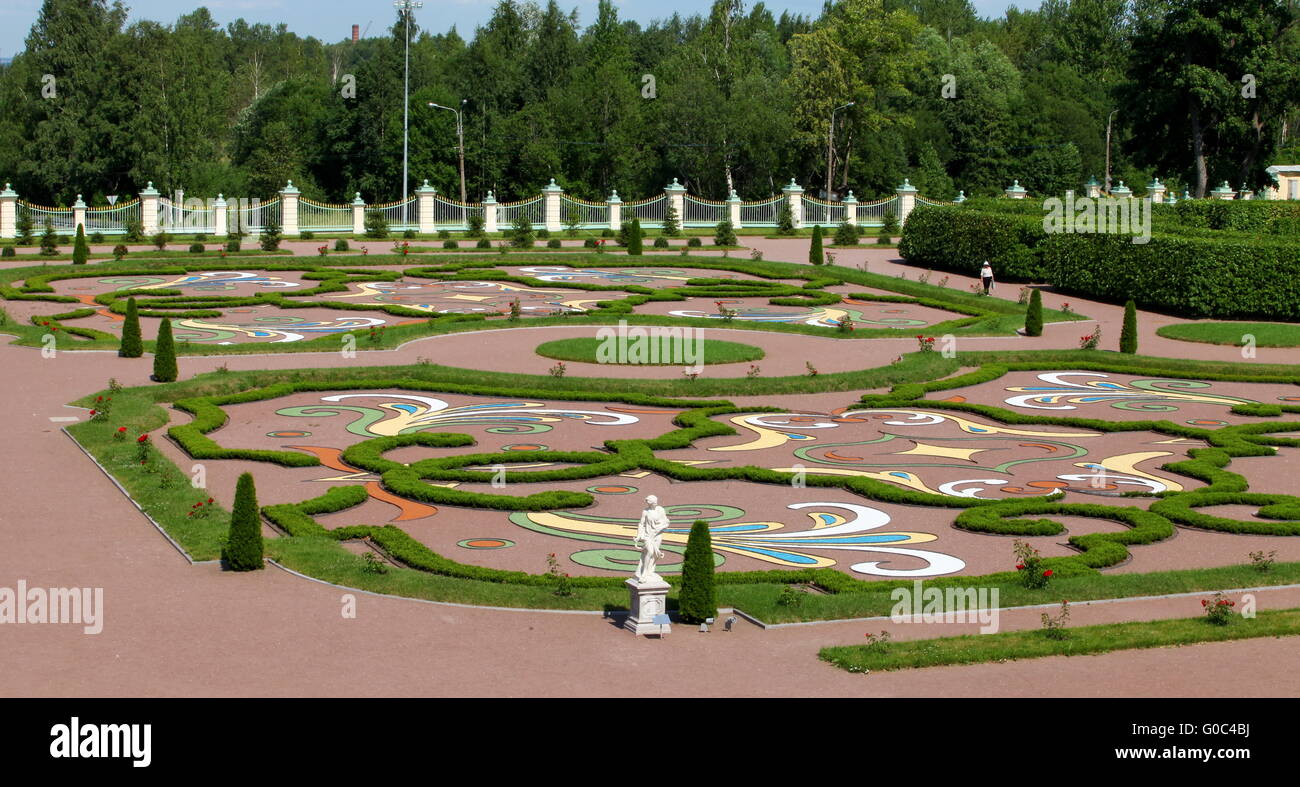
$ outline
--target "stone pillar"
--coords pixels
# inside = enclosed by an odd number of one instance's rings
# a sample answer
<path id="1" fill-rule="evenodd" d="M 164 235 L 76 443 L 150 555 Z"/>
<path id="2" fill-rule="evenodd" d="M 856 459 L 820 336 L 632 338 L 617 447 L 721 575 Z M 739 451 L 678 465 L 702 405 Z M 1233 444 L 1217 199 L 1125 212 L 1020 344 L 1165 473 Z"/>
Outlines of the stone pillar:
<path id="1" fill-rule="evenodd" d="M 1243 183 L 1239 192 L 1239 198 L 1242 200 L 1249 200 L 1253 198 L 1253 192 Z"/>
<path id="2" fill-rule="evenodd" d="M 741 215 L 741 205 L 742 201 L 733 188 L 726 201 L 728 205 L 728 213 L 729 219 L 734 229 L 738 230 L 742 228 Z"/>
<path id="3" fill-rule="evenodd" d="M 621 228 L 621 209 L 622 201 L 615 189 L 607 200 L 607 204 L 609 211 L 609 229 L 616 232 Z"/>
<path id="4" fill-rule="evenodd" d="M 284 237 L 300 235 L 298 216 L 298 208 L 300 191 L 289 180 L 285 188 L 280 193 L 282 200 L 281 232 Z"/>
<path id="5" fill-rule="evenodd" d="M 685 228 L 685 207 L 684 196 L 686 191 L 685 187 L 680 185 L 678 179 L 674 178 L 672 184 L 668 185 L 664 190 L 668 203 L 676 211 L 678 224 L 679 228 Z"/>
<path id="6" fill-rule="evenodd" d="M 1101 195 L 1101 185 L 1093 175 L 1086 184 L 1086 192 L 1088 197 L 1092 199 L 1098 199 Z"/>
<path id="7" fill-rule="evenodd" d="M 954 202 L 959 205 L 965 202 L 967 199 L 964 193 L 964 190 L 960 190 Z"/>
<path id="8" fill-rule="evenodd" d="M 1027 193 L 1027 191 L 1020 185 L 1018 180 L 1015 180 L 1012 186 L 1007 188 L 1005 191 L 1005 195 L 1009 198 L 1016 199 L 1024 199 Z"/>
<path id="9" fill-rule="evenodd" d="M 1124 199 L 1132 197 L 1132 191 L 1121 179 L 1118 186 L 1111 191 L 1111 196 L 1117 199 Z"/>
<path id="10" fill-rule="evenodd" d="M 1148 186 L 1148 195 L 1153 204 L 1164 204 L 1167 187 L 1158 180 L 1158 178 L 1153 178 L 1152 182 Z"/>
<path id="11" fill-rule="evenodd" d="M 548 231 L 557 232 L 562 229 L 561 198 L 564 190 L 556 184 L 553 177 L 547 186 L 543 188 L 544 204 L 544 226 Z"/>
<path id="12" fill-rule="evenodd" d="M 782 189 L 783 192 L 790 206 L 794 221 L 795 228 L 800 230 L 803 226 L 802 195 L 804 191 L 796 182 L 793 177 L 789 184 Z"/>
<path id="13" fill-rule="evenodd" d="M 426 235 L 433 234 L 436 230 L 435 207 L 435 199 L 436 189 L 430 186 L 429 181 L 425 179 L 422 186 L 416 190 L 418 202 L 418 230 L 420 234 Z"/>
<path id="14" fill-rule="evenodd" d="M 1220 186 L 1211 192 L 1211 197 L 1215 199 L 1228 200 L 1234 199 L 1236 195 L 1234 190 L 1229 185 L 1226 179 Z"/>
<path id="15" fill-rule="evenodd" d="M 154 236 L 158 231 L 158 221 L 159 193 L 149 181 L 146 189 L 140 192 L 142 221 L 144 236 Z"/>
<path id="16" fill-rule="evenodd" d="M 903 183 L 896 190 L 898 201 L 898 209 L 897 213 L 898 225 L 900 229 L 905 225 L 907 218 L 915 207 L 915 201 L 917 190 L 906 177 Z"/>
<path id="17" fill-rule="evenodd" d="M 484 212 L 484 229 L 485 233 L 496 233 L 498 230 L 498 219 L 497 202 L 494 197 L 493 192 L 489 191 L 482 203 Z"/>
<path id="18" fill-rule="evenodd" d="M 214 214 L 214 233 L 218 239 L 223 238 L 228 234 L 228 214 L 227 205 L 223 194 L 219 193 L 218 197 L 212 202 L 212 206 Z"/>
<path id="19" fill-rule="evenodd" d="M 17 216 L 16 202 L 18 194 L 12 190 L 10 183 L 6 183 L 4 190 L 0 192 L 0 238 L 15 238 L 17 234 L 16 220 Z"/>
<path id="20" fill-rule="evenodd" d="M 360 193 L 356 192 L 354 200 L 352 203 L 353 209 L 353 234 L 356 236 L 363 236 L 365 232 L 365 210 L 366 204 L 362 199 Z"/>
<path id="21" fill-rule="evenodd" d="M 73 230 L 75 235 L 76 228 L 80 225 L 84 234 L 86 225 L 86 212 L 87 206 L 83 199 L 81 194 L 78 194 L 75 202 L 73 206 L 74 216 L 74 226 Z"/>
<path id="22" fill-rule="evenodd" d="M 843 201 L 845 208 L 845 222 L 851 225 L 857 225 L 857 209 L 858 201 L 851 189 Z"/>

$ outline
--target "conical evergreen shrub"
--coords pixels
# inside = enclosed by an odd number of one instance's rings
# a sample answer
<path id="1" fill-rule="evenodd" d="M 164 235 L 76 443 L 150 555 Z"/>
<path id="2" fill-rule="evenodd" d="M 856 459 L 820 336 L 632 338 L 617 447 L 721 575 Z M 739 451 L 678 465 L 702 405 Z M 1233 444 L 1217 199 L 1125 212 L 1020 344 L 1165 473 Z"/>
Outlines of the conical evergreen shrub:
<path id="1" fill-rule="evenodd" d="M 631 230 L 628 241 L 627 250 L 627 255 L 643 255 L 643 232 L 638 219 L 633 219 Z"/>
<path id="2" fill-rule="evenodd" d="M 1031 294 L 1025 322 L 1025 332 L 1027 336 L 1037 337 L 1042 335 L 1043 325 L 1041 292 L 1037 289 L 1034 289 Z"/>
<path id="3" fill-rule="evenodd" d="M 263 541 L 261 533 L 261 524 L 253 477 L 250 473 L 244 473 L 238 478 L 230 527 L 222 557 L 230 570 L 239 571 L 257 570 L 263 567 Z"/>
<path id="4" fill-rule="evenodd" d="M 823 240 L 823 233 L 821 225 L 814 225 L 809 254 L 809 262 L 814 265 L 820 265 L 824 263 Z"/>
<path id="5" fill-rule="evenodd" d="M 164 318 L 161 322 L 155 346 L 153 374 L 152 379 L 157 382 L 171 382 L 177 380 L 178 370 L 170 320 Z"/>
<path id="6" fill-rule="evenodd" d="M 86 264 L 89 251 L 83 225 L 77 224 L 72 260 L 74 264 Z"/>
<path id="7" fill-rule="evenodd" d="M 689 535 L 683 563 L 681 590 L 679 594 L 678 607 L 680 617 L 688 623 L 699 623 L 717 616 L 714 570 L 714 558 L 708 524 L 702 520 L 695 520 Z"/>
<path id="8" fill-rule="evenodd" d="M 1136 354 L 1138 346 L 1137 322 L 1135 302 L 1130 298 L 1126 304 L 1120 340 L 1120 352 L 1130 354 Z"/>
<path id="9" fill-rule="evenodd" d="M 136 358 L 143 356 L 143 343 L 137 305 L 134 297 L 128 299 L 119 352 L 119 357 Z"/>

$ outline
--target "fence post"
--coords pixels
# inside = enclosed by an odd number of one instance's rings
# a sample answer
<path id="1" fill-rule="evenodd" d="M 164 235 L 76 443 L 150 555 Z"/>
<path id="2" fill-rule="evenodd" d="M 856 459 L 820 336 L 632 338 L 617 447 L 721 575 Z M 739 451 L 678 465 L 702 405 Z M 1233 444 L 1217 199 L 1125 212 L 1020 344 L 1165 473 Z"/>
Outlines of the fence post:
<path id="1" fill-rule="evenodd" d="M 1161 183 L 1158 178 L 1153 178 L 1152 182 L 1148 185 L 1148 197 L 1152 200 L 1153 204 L 1163 204 L 1165 200 L 1165 195 L 1167 191 L 1166 185 Z"/>
<path id="2" fill-rule="evenodd" d="M 153 186 L 152 181 L 149 181 L 145 190 L 140 192 L 141 206 L 141 220 L 144 236 L 154 236 L 158 231 L 158 221 L 159 193 Z"/>
<path id="3" fill-rule="evenodd" d="M 300 192 L 289 179 L 286 187 L 280 193 L 282 200 L 281 232 L 283 236 L 299 235 L 298 209 Z"/>
<path id="4" fill-rule="evenodd" d="M 729 219 L 734 229 L 742 229 L 741 218 L 741 199 L 733 188 L 729 196 L 726 201 L 728 205 Z"/>
<path id="5" fill-rule="evenodd" d="M 366 204 L 362 199 L 360 193 L 356 192 L 354 200 L 352 204 L 353 208 L 353 232 L 354 236 L 363 236 L 365 232 L 365 210 Z"/>
<path id="6" fill-rule="evenodd" d="M 1005 190 L 1006 197 L 1013 199 L 1024 199 L 1027 193 L 1027 191 L 1020 185 L 1018 180 L 1015 180 L 1012 185 Z"/>
<path id="7" fill-rule="evenodd" d="M 564 190 L 557 185 L 553 177 L 547 186 L 542 189 L 544 198 L 544 228 L 551 232 L 562 230 L 561 215 L 561 196 Z"/>
<path id="8" fill-rule="evenodd" d="M 915 205 L 915 200 L 917 192 L 916 188 L 910 184 L 909 180 L 905 178 L 904 183 L 898 187 L 896 191 L 898 204 L 897 218 L 899 227 L 902 228 Z"/>
<path id="9" fill-rule="evenodd" d="M 1239 194 L 1239 198 L 1242 200 L 1251 200 L 1253 197 L 1253 191 L 1249 189 L 1247 185 L 1243 181 Z"/>
<path id="10" fill-rule="evenodd" d="M 214 216 L 214 233 L 217 238 L 221 238 L 228 235 L 228 216 L 227 205 L 223 194 L 219 193 L 217 198 L 212 203 L 212 208 Z"/>
<path id="11" fill-rule="evenodd" d="M 76 227 L 80 226 L 84 233 L 86 230 L 86 212 L 87 206 L 83 199 L 81 194 L 78 194 L 75 202 L 73 206 L 74 216 L 74 225 L 73 230 L 75 234 Z"/>
<path id="12" fill-rule="evenodd" d="M 959 205 L 965 202 L 967 198 L 964 193 L 964 190 L 960 190 L 959 193 L 955 199 L 954 202 Z"/>
<path id="13" fill-rule="evenodd" d="M 1101 195 L 1101 185 L 1094 176 L 1091 176 L 1086 185 L 1087 196 L 1092 199 L 1098 199 Z"/>
<path id="14" fill-rule="evenodd" d="M 857 226 L 857 209 L 858 201 L 851 189 L 844 199 L 843 204 L 845 208 L 845 217 L 844 221 L 848 224 Z"/>
<path id="15" fill-rule="evenodd" d="M 672 184 L 668 185 L 664 190 L 669 204 L 676 212 L 679 229 L 685 226 L 685 207 L 684 196 L 687 189 L 680 184 L 677 178 L 674 178 Z"/>
<path id="16" fill-rule="evenodd" d="M 17 237 L 16 218 L 16 209 L 17 193 L 11 189 L 11 183 L 6 183 L 4 190 L 0 192 L 0 238 L 13 238 Z"/>
<path id="17" fill-rule="evenodd" d="M 1132 190 L 1126 186 L 1125 187 L 1124 181 L 1121 180 L 1118 187 L 1112 189 L 1111 196 L 1115 198 L 1130 198 L 1132 195 Z"/>
<path id="18" fill-rule="evenodd" d="M 1233 200 L 1235 197 L 1235 191 L 1231 188 L 1226 180 L 1219 187 L 1211 191 L 1211 197 L 1215 199 L 1228 200 Z"/>
<path id="19" fill-rule="evenodd" d="M 484 231 L 489 234 L 498 232 L 498 204 L 494 197 L 493 192 L 489 191 L 482 202 L 484 213 Z"/>
<path id="20" fill-rule="evenodd" d="M 615 189 L 607 200 L 609 212 L 609 229 L 613 231 L 618 231 L 621 226 L 621 209 L 622 201 Z"/>
<path id="21" fill-rule="evenodd" d="M 437 190 L 430 186 L 429 181 L 425 179 L 422 186 L 416 190 L 418 197 L 418 230 L 420 234 L 426 235 L 434 233 L 436 224 L 434 212 L 434 196 Z"/>
<path id="22" fill-rule="evenodd" d="M 801 229 L 803 225 L 802 196 L 804 190 L 796 182 L 793 177 L 789 184 L 782 189 L 790 206 L 793 218 L 795 229 Z"/>

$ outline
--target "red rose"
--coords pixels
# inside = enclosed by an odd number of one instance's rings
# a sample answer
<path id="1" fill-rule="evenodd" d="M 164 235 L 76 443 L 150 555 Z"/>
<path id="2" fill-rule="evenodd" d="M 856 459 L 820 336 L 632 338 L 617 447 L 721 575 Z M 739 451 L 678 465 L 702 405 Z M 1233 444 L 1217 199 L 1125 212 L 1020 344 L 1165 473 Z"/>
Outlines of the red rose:
<path id="1" fill-rule="evenodd" d="M 1018 570 L 1022 570 L 1026 567 L 1025 566 L 1024 564 L 1017 564 L 1016 569 Z"/>
<path id="2" fill-rule="evenodd" d="M 1050 577 L 1053 575 L 1053 571 L 1049 569 L 1043 572 L 1043 576 L 1046 577 Z"/>
<path id="3" fill-rule="evenodd" d="M 124 433 L 128 430 L 127 429 L 124 425 L 117 430 L 120 433 Z"/>
<path id="4" fill-rule="evenodd" d="M 148 439 L 148 434 L 141 434 L 136 441 L 139 443 L 145 443 Z"/>
<path id="5" fill-rule="evenodd" d="M 1208 602 L 1204 599 L 1200 601 L 1203 607 L 1206 607 Z"/>

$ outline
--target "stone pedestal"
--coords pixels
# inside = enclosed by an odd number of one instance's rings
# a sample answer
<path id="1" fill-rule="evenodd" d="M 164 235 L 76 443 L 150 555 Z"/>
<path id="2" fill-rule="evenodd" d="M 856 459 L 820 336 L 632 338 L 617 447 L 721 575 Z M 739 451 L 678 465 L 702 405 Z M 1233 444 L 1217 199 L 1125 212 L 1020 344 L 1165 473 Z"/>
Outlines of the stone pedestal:
<path id="1" fill-rule="evenodd" d="M 623 626 L 637 635 L 648 634 L 669 634 L 669 624 L 660 624 L 653 622 L 656 616 L 667 614 L 667 595 L 670 588 L 669 584 L 661 578 L 655 578 L 639 583 L 635 578 L 629 579 L 625 582 L 630 591 L 630 612 Z"/>

